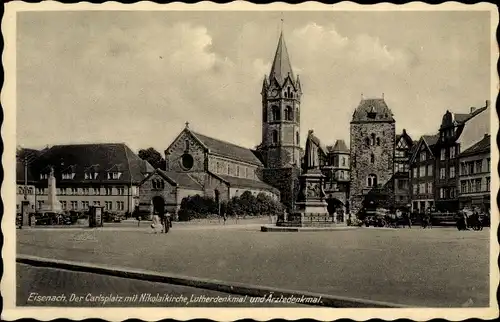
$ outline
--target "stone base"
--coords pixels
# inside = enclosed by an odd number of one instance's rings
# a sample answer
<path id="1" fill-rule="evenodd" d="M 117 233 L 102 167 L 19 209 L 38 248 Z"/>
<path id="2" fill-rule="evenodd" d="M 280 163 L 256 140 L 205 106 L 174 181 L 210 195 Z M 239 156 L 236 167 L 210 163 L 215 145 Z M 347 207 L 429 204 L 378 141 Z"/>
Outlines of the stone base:
<path id="1" fill-rule="evenodd" d="M 339 225 L 330 226 L 318 227 L 320 226 L 314 227 L 303 227 L 283 226 L 265 225 L 261 226 L 261 232 L 314 232 L 337 231 L 342 231 L 358 229 L 361 227 L 349 226 L 342 224 L 337 224 Z"/>
<path id="2" fill-rule="evenodd" d="M 343 225 L 335 223 L 334 218 L 327 213 L 295 213 L 289 215 L 287 221 L 276 222 L 276 226 L 281 227 L 329 227 Z"/>

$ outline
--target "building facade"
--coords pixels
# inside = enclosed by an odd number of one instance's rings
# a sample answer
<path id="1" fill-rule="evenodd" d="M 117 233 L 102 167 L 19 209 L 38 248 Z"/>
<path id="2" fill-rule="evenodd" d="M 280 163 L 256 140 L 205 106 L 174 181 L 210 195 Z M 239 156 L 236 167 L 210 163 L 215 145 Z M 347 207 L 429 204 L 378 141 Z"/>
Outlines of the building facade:
<path id="1" fill-rule="evenodd" d="M 463 139 L 471 139 L 472 135 L 465 135 L 466 130 L 471 129 L 474 131 L 482 127 L 484 121 L 477 117 L 483 113 L 488 114 L 489 101 L 487 101 L 486 106 L 478 109 L 471 108 L 469 113 L 460 114 L 448 111 L 443 115 L 441 125 L 439 131 L 439 139 L 436 144 L 436 169 L 437 171 L 436 176 L 435 205 L 437 210 L 445 212 L 455 212 L 459 210 L 458 189 L 458 185 L 459 161 L 458 157 L 461 151 L 470 147 L 463 144 Z M 484 131 L 475 141 L 477 142 L 484 134 Z"/>
<path id="2" fill-rule="evenodd" d="M 321 168 L 322 172 L 325 176 L 325 185 L 324 189 L 327 197 L 327 201 L 329 205 L 329 211 L 332 212 L 339 208 L 345 212 L 349 212 L 349 194 L 350 172 L 350 152 L 344 140 L 337 140 L 333 146 L 327 146 L 326 162 Z"/>
<path id="3" fill-rule="evenodd" d="M 491 165 L 490 143 L 491 139 L 491 135 L 485 135 L 483 139 L 464 151 L 459 156 L 459 162 L 460 166 L 459 177 L 459 189 L 458 196 L 460 209 L 477 207 L 482 211 L 489 211 L 491 206 L 490 203 Z"/>
<path id="4" fill-rule="evenodd" d="M 377 208 L 385 208 L 389 209 L 394 207 L 393 177 L 394 171 L 395 127 L 395 121 L 391 111 L 383 99 L 362 99 L 355 111 L 350 126 L 351 180 L 350 187 L 351 213 L 356 214 L 360 213 L 363 209 L 373 211 Z"/>
<path id="5" fill-rule="evenodd" d="M 394 201 L 396 209 L 406 209 L 410 203 L 410 169 L 409 164 L 411 155 L 413 148 L 413 141 L 404 128 L 402 134 L 396 136 L 395 143 L 394 168 Z"/>
<path id="6" fill-rule="evenodd" d="M 146 175 L 154 170 L 146 161 L 142 160 L 123 143 L 116 144 L 92 144 L 58 145 L 49 148 L 42 154 L 32 161 L 29 167 L 32 178 L 33 195 L 29 195 L 33 211 L 42 211 L 48 197 L 48 180 L 52 167 L 56 180 L 56 194 L 63 211 L 86 211 L 91 206 L 102 206 L 107 211 L 119 214 L 131 213 L 139 201 L 139 185 Z M 23 166 L 21 162 L 18 166 L 18 184 L 24 180 L 20 175 Z M 25 198 L 19 195 L 22 190 L 18 189 L 18 199 Z"/>
<path id="7" fill-rule="evenodd" d="M 426 135 L 422 136 L 414 148 L 409 161 L 410 171 L 410 181 L 409 186 L 411 187 L 410 194 L 410 198 L 411 212 L 416 213 L 422 213 L 435 207 L 435 184 L 436 178 L 435 167 L 436 163 L 435 150 L 435 145 L 439 138 L 438 134 L 434 135 Z"/>

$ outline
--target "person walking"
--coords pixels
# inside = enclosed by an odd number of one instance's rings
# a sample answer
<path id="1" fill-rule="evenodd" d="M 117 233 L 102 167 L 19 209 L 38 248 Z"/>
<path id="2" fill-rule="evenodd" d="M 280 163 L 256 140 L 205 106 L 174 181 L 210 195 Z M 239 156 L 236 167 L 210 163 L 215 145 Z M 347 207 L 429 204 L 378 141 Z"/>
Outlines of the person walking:
<path id="1" fill-rule="evenodd" d="M 156 234 L 159 232 L 156 230 L 162 226 L 161 219 L 158 213 L 154 212 L 152 217 L 152 221 L 151 228 L 152 228 L 154 233 Z"/>

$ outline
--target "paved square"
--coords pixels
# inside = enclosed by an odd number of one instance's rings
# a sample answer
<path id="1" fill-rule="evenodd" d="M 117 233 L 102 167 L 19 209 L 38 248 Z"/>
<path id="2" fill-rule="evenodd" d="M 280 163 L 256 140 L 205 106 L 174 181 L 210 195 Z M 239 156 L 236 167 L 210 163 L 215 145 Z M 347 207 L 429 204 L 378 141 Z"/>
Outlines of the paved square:
<path id="1" fill-rule="evenodd" d="M 268 286 L 419 306 L 459 307 L 466 303 L 471 306 L 489 306 L 489 229 L 479 232 L 468 231 L 460 232 L 452 228 L 436 228 L 429 230 L 415 229 L 379 229 L 361 228 L 357 230 L 344 231 L 300 233 L 262 233 L 253 225 L 223 228 L 179 227 L 175 226 L 169 234 L 153 234 L 147 229 L 132 231 L 48 230 L 38 229 L 17 231 L 17 253 L 36 256 L 144 269 L 226 281 Z"/>

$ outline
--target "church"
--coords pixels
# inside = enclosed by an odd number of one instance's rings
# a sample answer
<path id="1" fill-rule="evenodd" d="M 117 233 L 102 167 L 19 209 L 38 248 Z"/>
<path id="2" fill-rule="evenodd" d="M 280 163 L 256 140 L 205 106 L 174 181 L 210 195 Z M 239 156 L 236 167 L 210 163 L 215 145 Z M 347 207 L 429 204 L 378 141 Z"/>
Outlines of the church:
<path id="1" fill-rule="evenodd" d="M 197 194 L 227 200 L 248 190 L 254 195 L 264 193 L 282 202 L 289 213 L 293 211 L 299 188 L 299 177 L 302 171 L 304 151 L 300 144 L 300 119 L 302 90 L 299 76 L 294 74 L 283 34 L 281 32 L 269 76 L 264 77 L 261 91 L 262 103 L 262 140 L 256 149 L 250 149 L 204 135 L 191 129 L 188 123 L 168 147 L 165 151 L 166 171 L 158 169 L 143 180 L 140 188 L 141 204 L 166 209 L 173 212 L 179 209 L 181 201 L 185 197 Z M 325 190 L 333 208 L 343 207 L 347 204 L 350 174 L 350 152 L 343 140 L 339 140 L 332 146 L 325 146 L 309 131 L 308 140 L 312 140 L 317 148 L 322 171 L 325 175 Z"/>

